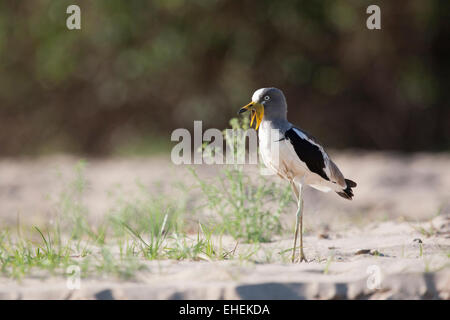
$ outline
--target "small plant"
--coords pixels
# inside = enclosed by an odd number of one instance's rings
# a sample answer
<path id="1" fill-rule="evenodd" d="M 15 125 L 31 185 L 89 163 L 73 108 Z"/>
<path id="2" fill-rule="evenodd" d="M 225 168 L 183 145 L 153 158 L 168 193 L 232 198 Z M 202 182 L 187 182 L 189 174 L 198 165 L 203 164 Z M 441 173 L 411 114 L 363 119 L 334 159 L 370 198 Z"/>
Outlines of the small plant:
<path id="1" fill-rule="evenodd" d="M 291 200 L 291 192 L 289 186 L 282 187 L 263 176 L 258 176 L 256 181 L 244 169 L 242 164 L 224 165 L 214 182 L 209 182 L 199 177 L 195 169 L 189 168 L 205 198 L 204 206 L 211 210 L 221 218 L 216 222 L 222 225 L 225 232 L 237 239 L 242 239 L 246 242 L 268 242 L 273 235 L 280 234 L 282 228 L 279 217 Z M 233 144 L 235 160 L 242 156 L 238 153 L 245 151 L 245 136 L 234 139 L 224 131 L 225 142 Z M 231 119 L 230 124 L 233 130 L 249 129 L 248 120 Z M 270 209 L 270 203 L 275 203 L 276 209 Z"/>
<path id="2" fill-rule="evenodd" d="M 334 259 L 334 256 L 330 256 L 327 260 L 325 267 L 323 271 L 323 272 L 326 276 L 329 272 L 329 269 Z"/>
<path id="3" fill-rule="evenodd" d="M 140 243 L 140 247 L 143 254 L 146 259 L 153 260 L 159 258 L 162 250 L 164 241 L 167 233 L 165 228 L 166 228 L 167 219 L 168 215 L 166 214 L 164 217 L 163 221 L 159 230 L 156 230 L 154 226 L 148 230 L 150 231 L 149 240 L 144 240 L 140 234 L 136 231 L 132 229 L 129 225 L 124 222 L 122 224 L 126 230 L 128 230 Z"/>
<path id="4" fill-rule="evenodd" d="M 419 249 L 419 257 L 422 257 L 423 255 L 423 241 L 421 239 L 417 238 L 415 240 L 414 238 L 414 243 L 417 243 L 417 245 Z"/>
<path id="5" fill-rule="evenodd" d="M 63 186 L 63 188 L 58 198 L 56 205 L 57 217 L 56 226 L 59 236 L 61 231 L 65 231 L 69 230 L 72 239 L 80 239 L 83 235 L 88 234 L 92 236 L 99 237 L 92 232 L 87 220 L 88 212 L 87 206 L 85 205 L 83 200 L 84 194 L 87 188 L 87 181 L 84 174 L 87 163 L 83 159 L 75 165 L 75 176 L 73 180 Z"/>
<path id="6" fill-rule="evenodd" d="M 182 231 L 185 222 L 182 218 L 182 212 L 184 209 L 184 205 L 183 201 L 162 195 L 155 195 L 148 191 L 147 188 L 140 183 L 137 183 L 137 192 L 131 196 L 125 197 L 119 190 L 118 197 L 108 215 L 108 219 L 112 224 L 113 229 L 115 236 L 122 236 L 128 229 L 123 227 L 126 223 L 129 231 L 131 229 L 139 234 L 149 232 L 156 236 L 163 228 L 165 232 L 178 232 Z"/>

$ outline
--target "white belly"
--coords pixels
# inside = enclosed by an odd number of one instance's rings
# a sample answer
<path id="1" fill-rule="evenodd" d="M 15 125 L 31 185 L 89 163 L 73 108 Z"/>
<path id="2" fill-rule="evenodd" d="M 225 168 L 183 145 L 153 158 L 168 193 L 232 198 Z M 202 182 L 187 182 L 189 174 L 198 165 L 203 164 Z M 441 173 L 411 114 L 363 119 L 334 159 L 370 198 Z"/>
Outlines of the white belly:
<path id="1" fill-rule="evenodd" d="M 318 175 L 309 171 L 306 164 L 300 160 L 289 140 L 285 139 L 283 135 L 277 130 L 268 130 L 268 128 L 263 128 L 263 130 L 260 129 L 259 134 L 260 151 L 261 157 L 266 167 L 270 168 L 274 173 L 285 179 L 290 181 L 293 180 L 297 183 L 305 184 L 322 191 L 327 192 L 331 190 L 329 182 L 323 179 Z"/>
<path id="2" fill-rule="evenodd" d="M 291 180 L 297 176 L 304 176 L 308 171 L 306 165 L 300 161 L 295 153 L 295 150 L 290 150 L 291 146 L 289 141 L 284 138 L 284 135 L 277 130 L 271 130 L 268 128 L 262 128 L 264 129 L 259 131 L 259 145 L 261 157 L 266 167 L 272 169 L 275 173 L 288 180 Z"/>

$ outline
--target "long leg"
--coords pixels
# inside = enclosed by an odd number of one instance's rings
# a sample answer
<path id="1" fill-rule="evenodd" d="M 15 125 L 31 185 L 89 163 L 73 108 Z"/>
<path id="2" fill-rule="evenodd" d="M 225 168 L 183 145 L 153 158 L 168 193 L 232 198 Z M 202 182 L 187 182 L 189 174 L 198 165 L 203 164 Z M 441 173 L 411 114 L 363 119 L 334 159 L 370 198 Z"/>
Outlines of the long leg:
<path id="1" fill-rule="evenodd" d="M 298 202 L 299 196 L 299 192 L 297 187 L 296 186 L 294 181 L 292 179 L 290 182 L 291 187 L 295 197 L 297 204 Z"/>
<path id="2" fill-rule="evenodd" d="M 300 186 L 299 195 L 299 208 L 297 212 L 297 221 L 299 218 L 300 238 L 300 245 L 299 262 L 305 261 L 306 263 L 307 261 L 303 251 L 303 222 L 302 224 L 303 216 L 303 188 L 304 187 Z M 300 218 L 299 216 L 300 214 Z"/>
<path id="3" fill-rule="evenodd" d="M 294 239 L 294 243 L 292 253 L 292 262 L 295 262 L 295 258 L 297 239 L 298 235 L 299 219 L 298 220 L 299 216 L 298 215 L 300 206 L 299 205 L 299 200 L 300 198 L 299 191 L 296 186 L 295 183 L 296 182 L 290 181 L 291 185 L 295 198 L 296 198 L 298 207 L 296 217 L 296 223 Z"/>

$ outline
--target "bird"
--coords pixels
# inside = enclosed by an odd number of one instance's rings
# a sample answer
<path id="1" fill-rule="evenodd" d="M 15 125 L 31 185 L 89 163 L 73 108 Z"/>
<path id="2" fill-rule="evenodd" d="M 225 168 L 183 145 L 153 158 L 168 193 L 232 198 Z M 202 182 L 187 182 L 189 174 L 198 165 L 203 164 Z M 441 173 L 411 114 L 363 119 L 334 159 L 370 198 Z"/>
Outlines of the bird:
<path id="1" fill-rule="evenodd" d="M 252 96 L 251 102 L 241 108 L 237 114 L 251 111 L 251 118 L 250 127 L 256 119 L 255 130 L 258 130 L 259 151 L 264 164 L 281 178 L 289 182 L 297 203 L 296 222 L 292 255 L 292 262 L 308 262 L 303 251 L 303 192 L 304 184 L 323 192 L 333 191 L 343 198 L 349 200 L 353 198 L 353 188 L 357 186 L 356 182 L 345 178 L 337 166 L 332 160 L 318 140 L 305 131 L 294 125 L 287 120 L 287 103 L 284 93 L 279 89 L 271 87 L 256 90 Z M 299 253 L 298 260 L 296 260 L 296 250 L 298 234 L 300 234 Z"/>

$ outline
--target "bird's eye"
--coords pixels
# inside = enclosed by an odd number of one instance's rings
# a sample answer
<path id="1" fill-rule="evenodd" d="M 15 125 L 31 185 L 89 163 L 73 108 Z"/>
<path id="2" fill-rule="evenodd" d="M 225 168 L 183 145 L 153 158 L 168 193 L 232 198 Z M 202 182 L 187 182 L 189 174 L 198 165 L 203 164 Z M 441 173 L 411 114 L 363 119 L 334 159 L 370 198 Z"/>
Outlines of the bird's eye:
<path id="1" fill-rule="evenodd" d="M 267 94 L 264 98 L 265 102 L 266 101 L 270 100 L 270 98 Z"/>

